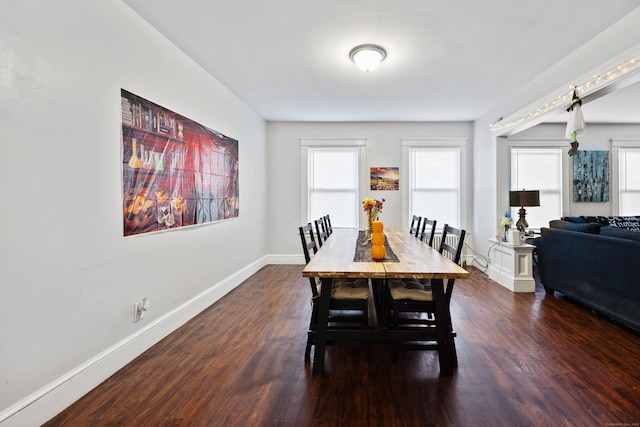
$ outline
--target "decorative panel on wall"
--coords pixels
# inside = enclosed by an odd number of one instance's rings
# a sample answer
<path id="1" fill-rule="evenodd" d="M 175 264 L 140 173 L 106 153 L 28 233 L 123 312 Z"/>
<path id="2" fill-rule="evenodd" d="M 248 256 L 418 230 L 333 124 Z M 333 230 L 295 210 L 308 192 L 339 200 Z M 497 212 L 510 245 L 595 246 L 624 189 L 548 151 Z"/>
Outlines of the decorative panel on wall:
<path id="1" fill-rule="evenodd" d="M 239 216 L 238 141 L 122 89 L 121 94 L 122 122 L 122 184 L 123 206 L 123 234 L 127 236 L 207 223 L 234 218 Z"/>
<path id="2" fill-rule="evenodd" d="M 600 150 L 579 150 L 573 157 L 573 202 L 609 202 L 609 152 Z"/>

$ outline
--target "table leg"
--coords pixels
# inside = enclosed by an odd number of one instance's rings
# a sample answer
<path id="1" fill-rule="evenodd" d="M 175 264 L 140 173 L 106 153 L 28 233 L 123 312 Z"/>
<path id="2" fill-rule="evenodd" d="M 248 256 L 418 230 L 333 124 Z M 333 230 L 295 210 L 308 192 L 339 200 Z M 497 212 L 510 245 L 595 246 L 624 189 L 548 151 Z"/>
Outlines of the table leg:
<path id="1" fill-rule="evenodd" d="M 450 308 L 447 298 L 444 291 L 444 284 L 442 279 L 432 279 L 431 282 L 436 314 L 436 320 L 438 351 L 440 370 L 441 375 L 452 376 L 455 363 L 455 357 L 454 340 L 451 321 Z"/>
<path id="2" fill-rule="evenodd" d="M 387 327 L 388 317 L 387 319 L 388 307 L 386 301 L 386 279 L 372 279 L 372 286 L 374 293 L 375 306 L 377 315 L 377 327 Z"/>
<path id="3" fill-rule="evenodd" d="M 324 360 L 326 344 L 328 322 L 332 284 L 333 280 L 329 278 L 325 278 L 320 280 L 322 282 L 318 303 L 315 344 L 312 374 L 319 375 L 323 374 L 324 368 Z"/>

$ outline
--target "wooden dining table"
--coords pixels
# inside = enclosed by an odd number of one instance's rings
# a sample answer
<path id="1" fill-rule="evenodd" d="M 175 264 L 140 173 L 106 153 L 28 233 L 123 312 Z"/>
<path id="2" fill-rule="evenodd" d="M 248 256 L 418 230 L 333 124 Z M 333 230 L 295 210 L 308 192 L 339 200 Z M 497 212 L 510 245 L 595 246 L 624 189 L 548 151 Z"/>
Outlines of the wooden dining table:
<path id="1" fill-rule="evenodd" d="M 404 229 L 393 229 L 384 231 L 388 245 L 396 256 L 397 260 L 386 259 L 380 260 L 353 261 L 359 232 L 358 229 L 339 229 L 337 227 L 303 270 L 303 277 L 319 277 L 322 283 L 318 304 L 318 313 L 312 374 L 323 374 L 326 343 L 351 342 L 408 341 L 436 341 L 441 375 L 453 375 L 456 359 L 449 301 L 445 293 L 445 282 L 449 279 L 464 279 L 470 277 L 468 272 L 414 236 Z M 383 288 L 387 279 L 431 279 L 432 292 L 436 314 L 436 328 L 424 328 L 406 329 L 387 327 Z M 334 279 L 355 278 L 372 279 L 376 299 L 377 323 L 374 327 L 364 328 L 360 327 L 333 329 L 328 327 L 330 300 L 330 290 Z"/>

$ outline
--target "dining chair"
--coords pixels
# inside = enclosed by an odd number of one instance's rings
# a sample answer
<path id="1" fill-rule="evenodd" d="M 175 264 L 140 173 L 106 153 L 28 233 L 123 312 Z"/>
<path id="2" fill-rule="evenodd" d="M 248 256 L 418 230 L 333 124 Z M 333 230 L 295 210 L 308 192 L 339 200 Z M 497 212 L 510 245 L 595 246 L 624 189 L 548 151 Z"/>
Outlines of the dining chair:
<path id="1" fill-rule="evenodd" d="M 402 280 L 390 279 L 387 284 L 387 295 L 389 307 L 391 311 L 389 328 L 400 328 L 404 329 L 421 328 L 426 331 L 430 328 L 435 328 L 438 320 L 436 314 L 430 282 L 423 282 L 416 280 Z M 457 264 L 460 262 L 466 231 L 445 224 L 439 248 L 439 252 Z M 402 349 L 407 350 L 414 350 L 437 349 L 437 344 L 430 339 L 428 343 L 420 342 L 400 342 L 392 344 L 392 362 L 397 361 L 397 352 Z M 455 279 L 448 279 L 444 291 L 447 305 L 450 304 L 451 297 L 453 290 Z M 454 360 L 457 365 L 457 358 L 454 341 Z M 401 316 L 402 312 L 409 315 Z"/>
<path id="2" fill-rule="evenodd" d="M 425 217 L 422 221 L 422 229 L 420 235 L 420 240 L 432 247 L 435 234 L 436 225 L 437 221 L 435 220 L 430 220 Z M 427 225 L 429 226 L 427 229 Z"/>
<path id="3" fill-rule="evenodd" d="M 329 214 L 328 214 L 323 217 L 327 234 L 327 236 L 330 236 L 333 232 L 333 231 Z"/>
<path id="4" fill-rule="evenodd" d="M 414 235 L 418 237 L 420 229 L 420 225 L 422 218 L 422 217 L 414 215 L 413 215 L 409 231 L 409 233 Z"/>
<path id="5" fill-rule="evenodd" d="M 314 221 L 314 223 L 316 231 L 317 241 L 320 247 L 321 247 L 328 237 L 323 217 L 322 219 L 322 217 Z"/>
<path id="6" fill-rule="evenodd" d="M 329 327 L 337 327 L 346 323 L 352 324 L 360 324 L 363 328 L 368 328 L 368 309 L 370 293 L 368 279 L 334 279 L 332 283 L 330 305 Z M 311 302 L 312 308 L 305 351 L 305 360 L 310 360 L 311 347 L 315 344 L 315 336 L 317 320 L 318 300 L 322 284 L 317 278 L 308 277 L 312 295 Z M 301 239 L 304 256 L 307 264 L 311 261 L 312 255 L 318 252 L 312 225 L 309 223 L 298 228 Z"/>

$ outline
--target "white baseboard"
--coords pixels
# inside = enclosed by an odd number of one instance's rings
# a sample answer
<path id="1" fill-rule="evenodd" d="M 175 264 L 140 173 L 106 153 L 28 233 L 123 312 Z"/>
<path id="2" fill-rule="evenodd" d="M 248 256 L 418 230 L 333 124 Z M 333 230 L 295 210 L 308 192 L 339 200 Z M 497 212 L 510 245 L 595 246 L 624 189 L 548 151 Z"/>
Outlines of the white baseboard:
<path id="1" fill-rule="evenodd" d="M 493 264 L 487 269 L 487 276 L 493 281 L 513 292 L 535 292 L 535 280 L 531 277 L 514 277 L 512 272 Z"/>
<path id="2" fill-rule="evenodd" d="M 53 417 L 132 361 L 138 356 L 174 331 L 225 295 L 270 262 L 270 258 L 286 260 L 291 257 L 265 256 L 211 287 L 180 306 L 162 316 L 141 329 L 70 371 L 31 395 L 8 408 L 0 413 L 0 427 L 19 427 L 40 425 Z"/>

